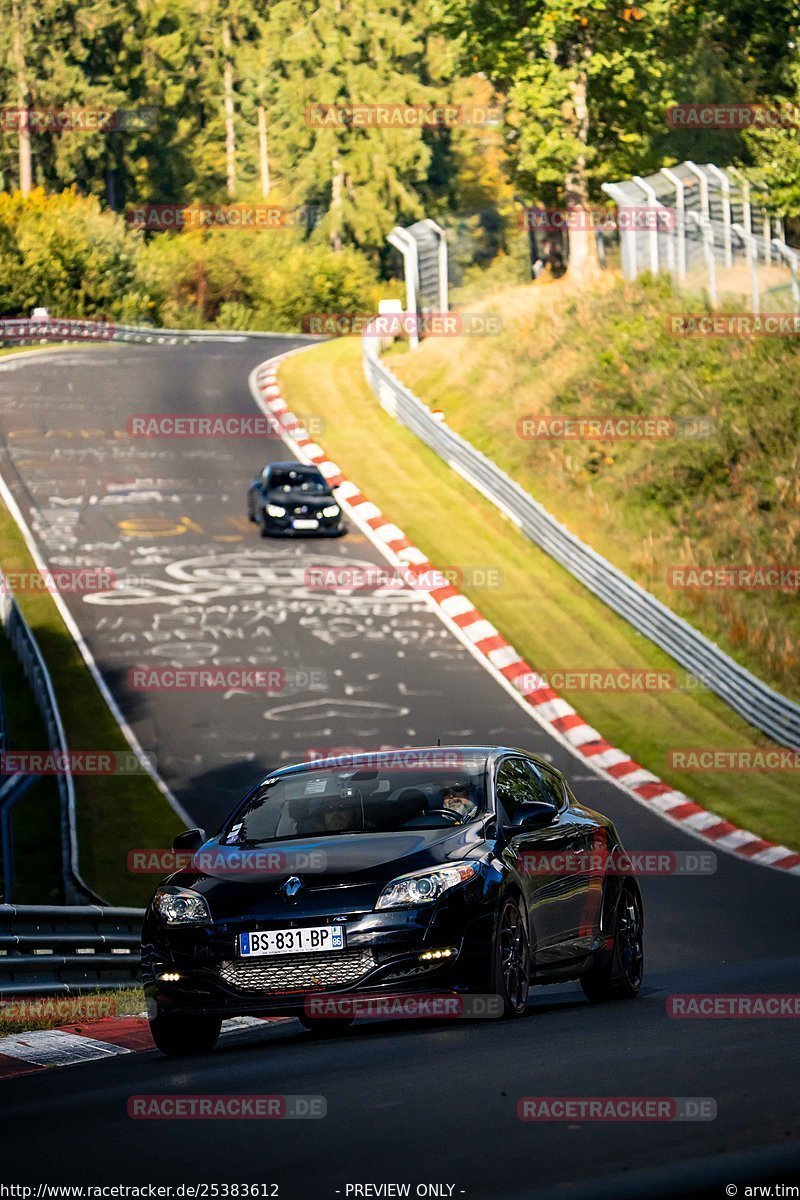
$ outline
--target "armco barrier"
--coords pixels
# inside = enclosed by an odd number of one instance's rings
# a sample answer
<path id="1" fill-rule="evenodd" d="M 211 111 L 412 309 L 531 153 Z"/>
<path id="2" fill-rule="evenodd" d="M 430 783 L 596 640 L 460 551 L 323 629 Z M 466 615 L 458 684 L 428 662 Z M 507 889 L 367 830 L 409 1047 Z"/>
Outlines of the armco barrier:
<path id="1" fill-rule="evenodd" d="M 140 937 L 144 910 L 136 908 L 111 908 L 95 906 L 24 906 L 0 905 L 0 998 L 76 993 L 136 986 L 139 981 L 140 959 Z"/>
<path id="2" fill-rule="evenodd" d="M 51 679 L 38 645 L 9 587 L 4 575 L 0 570 L 0 617 L 13 652 L 22 667 L 45 725 L 49 748 L 57 753 L 66 755 L 68 747 Z M 78 867 L 78 850 L 75 811 L 74 781 L 68 769 L 55 776 L 59 796 L 62 872 L 65 899 L 69 902 L 101 900 L 82 880 Z"/>
<path id="3" fill-rule="evenodd" d="M 4 329 L 11 333 L 18 327 L 18 336 L 4 338 L 0 330 L 0 345 L 27 346 L 34 347 L 61 343 L 97 345 L 109 342 L 131 342 L 149 344 L 187 344 L 193 341 L 215 340 L 236 338 L 247 339 L 277 339 L 288 338 L 314 342 L 324 339 L 314 335 L 261 331 L 207 329 L 203 330 L 175 329 L 124 325 L 103 321 L 60 319 L 53 317 L 50 322 L 62 328 L 68 327 L 68 334 L 60 340 L 56 332 L 37 337 L 34 321 L 27 319 L 6 319 L 3 323 Z M 41 323 L 44 330 L 48 325 L 48 321 L 44 319 Z M 88 328 L 94 324 L 96 332 Z"/>
<path id="4" fill-rule="evenodd" d="M 735 661 L 706 637 L 570 532 L 520 486 L 477 449 L 437 419 L 416 395 L 403 385 L 379 359 L 377 340 L 367 329 L 362 341 L 365 378 L 382 406 L 511 519 L 533 541 L 591 591 L 712 690 L 737 713 L 780 745 L 800 750 L 800 705 L 775 691 Z"/>

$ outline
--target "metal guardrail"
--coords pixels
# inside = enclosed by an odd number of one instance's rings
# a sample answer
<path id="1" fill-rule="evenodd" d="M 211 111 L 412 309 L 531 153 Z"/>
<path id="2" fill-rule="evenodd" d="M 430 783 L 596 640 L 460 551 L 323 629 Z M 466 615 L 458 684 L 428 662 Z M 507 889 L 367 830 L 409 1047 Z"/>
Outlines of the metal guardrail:
<path id="1" fill-rule="evenodd" d="M 101 344 L 113 342 L 131 342 L 151 344 L 187 344 L 193 341 L 213 340 L 237 338 L 250 339 L 300 338 L 312 342 L 324 340 L 317 335 L 262 331 L 208 329 L 200 330 L 159 328 L 155 327 L 124 325 L 98 320 L 61 319 L 5 318 L 0 329 L 0 345 L 29 345 L 33 346 L 59 344 L 64 341 L 75 344 Z M 13 336 L 3 336 L 4 332 Z"/>
<path id="2" fill-rule="evenodd" d="M 59 798 L 62 870 L 65 897 L 68 902 L 81 901 L 103 901 L 88 886 L 82 878 L 78 866 L 78 848 L 76 824 L 74 782 L 69 767 L 67 742 L 51 679 L 37 642 L 14 597 L 1 570 L 0 572 L 0 620 L 4 627 L 14 654 L 21 666 L 33 692 L 34 698 L 45 725 L 49 749 L 64 756 L 65 769 L 55 775 Z"/>
<path id="3" fill-rule="evenodd" d="M 481 452 L 433 416 L 427 407 L 380 362 L 376 337 L 367 329 L 362 339 L 364 373 L 369 384 L 384 409 L 401 422 L 508 517 L 535 543 L 610 607 L 695 676 L 742 717 L 782 746 L 800 750 L 800 705 L 770 688 L 674 612 L 565 528 L 557 519 Z"/>
<path id="4" fill-rule="evenodd" d="M 136 908 L 111 908 L 95 906 L 26 906 L 0 905 L 0 996 L 37 996 L 83 992 L 135 986 L 139 983 L 140 963 L 140 937 L 144 910 Z"/>

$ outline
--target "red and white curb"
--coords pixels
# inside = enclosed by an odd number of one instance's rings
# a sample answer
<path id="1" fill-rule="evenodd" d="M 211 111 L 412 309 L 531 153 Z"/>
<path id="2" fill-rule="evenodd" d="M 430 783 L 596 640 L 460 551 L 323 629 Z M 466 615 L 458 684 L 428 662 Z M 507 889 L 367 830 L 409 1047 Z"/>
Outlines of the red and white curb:
<path id="1" fill-rule="evenodd" d="M 317 466 L 331 485 L 337 487 L 337 500 L 389 562 L 418 577 L 420 589 L 443 620 L 479 662 L 516 698 L 535 720 L 597 774 L 609 780 L 659 816 L 718 849 L 754 863 L 800 875 L 800 853 L 768 841 L 698 805 L 606 741 L 520 657 L 517 651 L 465 596 L 440 575 L 424 553 L 370 501 L 327 455 L 287 407 L 277 381 L 278 366 L 289 354 L 283 354 L 256 367 L 249 379 L 251 393 L 262 411 L 276 420 L 284 440 L 294 449 L 298 457 Z"/>
<path id="2" fill-rule="evenodd" d="M 32 1031 L 0 1038 L 0 1080 L 39 1072 L 58 1067 L 155 1049 L 146 1017 L 107 1017 L 95 1022 L 61 1026 L 53 1029 Z M 243 1029 L 291 1021 L 289 1017 L 275 1018 L 237 1017 L 223 1022 L 222 1037 L 240 1033 Z"/>

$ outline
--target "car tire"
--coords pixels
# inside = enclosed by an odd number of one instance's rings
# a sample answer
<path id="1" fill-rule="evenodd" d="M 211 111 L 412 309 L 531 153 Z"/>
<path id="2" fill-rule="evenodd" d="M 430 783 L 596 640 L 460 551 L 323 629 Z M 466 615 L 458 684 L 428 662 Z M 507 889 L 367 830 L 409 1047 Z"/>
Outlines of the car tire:
<path id="1" fill-rule="evenodd" d="M 219 1037 L 222 1021 L 222 1017 L 200 1014 L 179 1015 L 159 1014 L 149 1020 L 150 1031 L 156 1046 L 163 1054 L 172 1057 L 185 1056 L 209 1052 L 213 1049 Z"/>
<path id="2" fill-rule="evenodd" d="M 637 889 L 627 884 L 621 891 L 614 910 L 613 929 L 613 950 L 601 966 L 592 967 L 581 978 L 581 985 L 585 996 L 591 1003 L 600 1003 L 612 1000 L 636 998 L 641 986 L 644 960 L 643 945 L 643 917 L 641 900 Z"/>
<path id="3" fill-rule="evenodd" d="M 266 517 L 263 513 L 258 523 L 261 537 L 266 538 L 270 535 L 267 526 Z"/>
<path id="4" fill-rule="evenodd" d="M 515 897 L 507 896 L 501 905 L 498 916 L 492 951 L 492 992 L 501 998 L 503 1007 L 502 1016 L 506 1018 L 522 1017 L 526 1011 L 530 979 L 530 942 L 527 916 L 524 909 Z"/>
<path id="5" fill-rule="evenodd" d="M 348 1032 L 354 1021 L 353 1017 L 310 1017 L 302 1013 L 298 1018 L 301 1024 L 316 1037 L 322 1039 L 340 1037 Z"/>

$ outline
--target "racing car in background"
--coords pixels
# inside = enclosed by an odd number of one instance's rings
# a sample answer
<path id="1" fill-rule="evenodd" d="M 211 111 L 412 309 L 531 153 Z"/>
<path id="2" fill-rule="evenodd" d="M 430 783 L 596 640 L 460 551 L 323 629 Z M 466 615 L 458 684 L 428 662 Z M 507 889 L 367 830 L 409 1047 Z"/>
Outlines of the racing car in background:
<path id="1" fill-rule="evenodd" d="M 341 509 L 334 496 L 331 487 L 317 467 L 294 461 L 269 463 L 250 484 L 247 495 L 247 514 L 250 520 L 258 524 L 262 537 L 277 536 L 307 535 L 340 536 L 348 531 Z"/>

